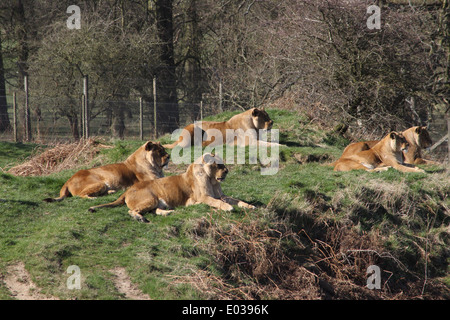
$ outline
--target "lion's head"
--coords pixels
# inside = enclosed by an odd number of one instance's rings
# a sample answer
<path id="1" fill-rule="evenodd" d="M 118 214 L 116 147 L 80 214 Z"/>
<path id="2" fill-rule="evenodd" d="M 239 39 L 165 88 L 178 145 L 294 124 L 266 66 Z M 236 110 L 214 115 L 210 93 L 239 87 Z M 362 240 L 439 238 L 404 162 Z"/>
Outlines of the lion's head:
<path id="1" fill-rule="evenodd" d="M 145 144 L 145 150 L 147 151 L 145 157 L 149 163 L 160 168 L 164 167 L 164 166 L 168 165 L 170 159 L 170 155 L 166 152 L 165 148 L 158 142 L 155 143 L 151 141 L 150 141 Z"/>
<path id="2" fill-rule="evenodd" d="M 272 128 L 273 122 L 267 112 L 263 108 L 257 109 L 259 108 L 254 108 L 252 112 L 252 117 L 254 126 L 258 129 L 270 130 Z"/>
<path id="3" fill-rule="evenodd" d="M 229 171 L 225 165 L 224 166 L 223 160 L 219 157 L 212 153 L 205 153 L 201 158 L 200 162 L 203 170 L 209 178 L 221 182 L 225 179 Z"/>
<path id="4" fill-rule="evenodd" d="M 394 131 L 389 133 L 390 145 L 391 148 L 393 152 L 401 152 L 399 151 L 407 152 L 408 146 L 409 148 L 409 144 L 405 137 L 400 133 Z"/>
<path id="5" fill-rule="evenodd" d="M 415 144 L 421 148 L 427 148 L 431 147 L 432 143 L 432 140 L 430 136 L 426 126 L 417 126 L 409 129 L 407 131 L 412 133 L 412 136 L 411 143 Z M 406 131 L 405 134 L 406 136 Z"/>

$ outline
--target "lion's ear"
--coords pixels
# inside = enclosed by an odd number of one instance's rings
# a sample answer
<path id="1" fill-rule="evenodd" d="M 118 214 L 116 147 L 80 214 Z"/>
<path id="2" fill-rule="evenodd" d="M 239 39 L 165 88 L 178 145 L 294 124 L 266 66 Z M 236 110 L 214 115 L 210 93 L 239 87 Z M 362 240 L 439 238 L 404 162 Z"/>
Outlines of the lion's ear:
<path id="1" fill-rule="evenodd" d="M 211 155 L 212 154 L 204 154 L 202 158 L 202 164 L 211 164 L 215 161 L 214 160 Z"/>
<path id="2" fill-rule="evenodd" d="M 252 116 L 255 117 L 259 115 L 260 114 L 260 110 L 258 108 L 254 108 L 252 112 Z"/>
<path id="3" fill-rule="evenodd" d="M 196 164 L 194 167 L 194 171 L 193 169 L 194 175 L 199 176 L 203 176 L 204 172 L 205 172 L 202 165 Z"/>
<path id="4" fill-rule="evenodd" d="M 390 134 L 390 138 L 394 140 L 395 138 L 396 140 L 396 133 L 395 132 L 391 132 Z"/>
<path id="5" fill-rule="evenodd" d="M 419 127 L 416 128 L 415 131 L 417 134 L 420 134 L 423 128 L 419 126 Z"/>
<path id="6" fill-rule="evenodd" d="M 152 151 L 150 150 L 154 149 L 155 145 L 153 142 L 150 141 L 146 143 L 145 146 L 145 150 L 148 151 Z"/>

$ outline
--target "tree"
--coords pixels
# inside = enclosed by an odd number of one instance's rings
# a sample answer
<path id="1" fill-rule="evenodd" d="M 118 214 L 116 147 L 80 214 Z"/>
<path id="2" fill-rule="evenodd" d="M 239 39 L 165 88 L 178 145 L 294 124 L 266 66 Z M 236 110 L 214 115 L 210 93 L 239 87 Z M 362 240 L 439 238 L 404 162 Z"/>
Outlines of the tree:
<path id="1" fill-rule="evenodd" d="M 425 124 L 429 117 L 429 106 L 434 104 L 431 92 L 423 83 L 433 75 L 429 53 L 429 30 L 436 27 L 435 17 L 431 15 L 421 15 L 408 7 L 399 9 L 390 7 L 383 8 L 381 29 L 369 30 L 366 24 L 368 18 L 366 2 L 355 1 L 320 0 L 289 1 L 283 1 L 280 17 L 273 22 L 269 34 L 276 36 L 274 42 L 280 49 L 271 51 L 275 63 L 283 67 L 287 76 L 284 82 L 295 94 L 297 103 L 314 119 L 328 125 L 333 122 L 339 124 L 339 128 L 352 127 L 355 132 L 378 135 L 392 129 L 400 129 L 416 124 Z"/>
<path id="2" fill-rule="evenodd" d="M 249 0 L 239 1 L 207 1 L 207 5 L 202 5 L 202 37 L 208 41 L 202 47 L 203 68 L 209 81 L 209 87 L 216 93 L 220 82 L 223 86 L 223 100 L 225 108 L 236 108 L 246 109 L 252 107 L 257 107 L 268 102 L 285 78 L 281 66 L 274 62 L 272 51 L 275 47 L 274 42 L 277 35 L 271 36 L 271 25 L 278 17 L 278 13 L 282 5 L 281 1 L 270 0 L 258 1 Z M 277 46 L 277 51 L 283 48 Z"/>
<path id="3" fill-rule="evenodd" d="M 312 119 L 326 125 L 339 124 L 341 128 L 349 127 L 361 133 L 379 133 L 413 124 L 427 123 L 435 105 L 448 103 L 449 90 L 448 81 L 449 50 L 448 41 L 448 0 L 410 1 L 406 0 L 376 1 L 382 8 L 382 26 L 380 30 L 369 30 L 366 25 L 368 3 L 355 0 L 242 0 L 238 1 L 220 0 L 133 0 L 82 0 L 77 3 L 82 9 L 82 30 L 69 31 L 62 25 L 67 18 L 65 2 L 45 1 L 38 4 L 30 0 L 6 0 L 2 5 L 0 28 L 8 43 L 8 52 L 2 51 L 4 61 L 10 70 L 2 70 L 7 82 L 22 88 L 20 72 L 30 71 L 31 105 L 37 116 L 39 108 L 50 109 L 67 118 L 76 137 L 82 75 L 90 75 L 91 119 L 104 113 L 120 137 L 130 108 L 120 102 L 136 95 L 141 95 L 148 105 L 153 105 L 152 78 L 157 77 L 158 133 L 170 132 L 180 126 L 180 102 L 193 106 L 201 101 L 203 95 L 218 96 L 219 83 L 223 89 L 223 109 L 244 109 L 268 104 L 284 97 L 290 99 L 292 108 L 304 110 Z M 189 115 L 196 120 L 198 112 L 189 110 Z"/>
<path id="4" fill-rule="evenodd" d="M 177 7 L 175 23 L 179 26 L 176 31 L 178 35 L 177 40 L 177 45 L 175 49 L 177 70 L 177 87 L 179 94 L 179 100 L 185 102 L 187 106 L 184 110 L 179 110 L 191 116 L 192 119 L 198 119 L 200 109 L 199 106 L 202 99 L 202 95 L 205 89 L 202 77 L 203 62 L 202 57 L 202 35 L 203 31 L 200 26 L 200 18 L 198 12 L 202 8 L 198 0 L 186 0 Z"/>
<path id="5" fill-rule="evenodd" d="M 158 69 L 156 74 L 158 81 L 157 80 L 158 130 L 162 133 L 172 132 L 179 127 L 179 112 L 177 92 L 176 69 L 174 51 L 173 26 L 173 0 L 155 0 L 155 6 L 156 24 L 158 36 L 161 43 L 160 48 L 160 60 L 162 64 Z"/>
<path id="6" fill-rule="evenodd" d="M 2 37 L 0 33 L 0 132 L 2 132 L 6 131 L 10 128 L 10 124 L 7 107 L 6 90 L 6 85 L 5 80 L 3 63 L 2 46 Z"/>
<path id="7" fill-rule="evenodd" d="M 79 138 L 78 121 L 82 91 L 82 79 L 85 75 L 89 75 L 90 99 L 90 111 L 89 118 L 93 119 L 100 114 L 107 113 L 120 119 L 113 119 L 114 129 L 120 134 L 123 130 L 124 106 L 118 105 L 117 100 L 126 99 L 130 96 L 133 90 L 137 92 L 144 90 L 145 82 L 140 76 L 144 65 L 153 70 L 159 65 L 157 42 L 154 28 L 147 28 L 138 33 L 125 29 L 116 23 L 117 20 L 93 14 L 86 17 L 80 30 L 69 30 L 61 23 L 57 23 L 49 27 L 47 35 L 36 55 L 30 61 L 30 72 L 34 75 L 31 79 L 33 83 L 33 103 L 47 109 L 53 110 L 61 116 L 66 117 L 69 122 L 74 140 Z"/>

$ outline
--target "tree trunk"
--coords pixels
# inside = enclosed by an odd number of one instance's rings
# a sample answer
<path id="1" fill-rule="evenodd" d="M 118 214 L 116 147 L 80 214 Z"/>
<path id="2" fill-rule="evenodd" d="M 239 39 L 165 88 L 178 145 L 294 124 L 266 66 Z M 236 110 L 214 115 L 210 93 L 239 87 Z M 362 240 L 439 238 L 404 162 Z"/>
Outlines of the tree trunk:
<path id="1" fill-rule="evenodd" d="M 188 4 L 187 12 L 189 21 L 185 27 L 187 31 L 187 42 L 189 50 L 186 54 L 186 59 L 185 68 L 187 84 L 187 101 L 189 105 L 189 113 L 197 120 L 200 112 L 199 106 L 202 99 L 201 76 L 200 54 L 199 41 L 198 17 L 197 10 L 197 0 L 190 0 Z"/>
<path id="2" fill-rule="evenodd" d="M 69 122 L 70 127 L 72 132 L 72 135 L 75 141 L 78 141 L 80 138 L 78 124 L 78 118 L 76 114 L 70 115 L 72 114 L 68 114 L 66 115 Z"/>
<path id="3" fill-rule="evenodd" d="M 7 110 L 6 87 L 5 82 L 5 78 L 3 64 L 2 49 L 2 45 L 1 36 L 0 39 L 0 132 L 4 132 L 10 129 L 10 122 Z"/>
<path id="4" fill-rule="evenodd" d="M 19 75 L 18 79 L 17 84 L 19 88 L 25 88 L 25 82 L 24 80 L 25 76 L 28 76 L 28 63 L 27 63 L 29 55 L 28 36 L 29 30 L 27 26 L 25 14 L 25 8 L 22 0 L 18 0 L 14 2 L 13 11 L 14 32 L 15 36 L 15 40 L 17 44 L 17 63 L 19 70 Z M 25 133 L 29 133 L 25 138 L 26 141 L 31 141 L 32 139 L 31 122 L 29 118 L 23 123 Z M 25 112 L 25 117 L 29 117 L 30 115 L 29 110 Z"/>
<path id="5" fill-rule="evenodd" d="M 13 14 L 15 18 L 15 36 L 17 41 L 19 74 L 22 76 L 18 78 L 23 80 L 23 76 L 27 75 L 28 64 L 27 64 L 29 53 L 28 41 L 28 37 L 27 33 L 29 32 L 26 22 L 24 5 L 22 1 L 18 0 L 15 5 L 13 9 Z"/>
<path id="6" fill-rule="evenodd" d="M 117 106 L 113 106 L 111 130 L 113 138 L 118 138 L 122 140 L 124 139 L 125 125 L 125 112 L 124 107 L 123 107 L 119 105 L 115 105 Z"/>
<path id="7" fill-rule="evenodd" d="M 158 129 L 159 133 L 166 133 L 171 132 L 179 127 L 179 112 L 176 88 L 176 68 L 174 60 L 173 29 L 173 0 L 156 0 L 156 15 L 158 35 L 161 42 L 161 51 L 160 55 L 161 59 L 164 64 L 157 72 L 157 105 Z"/>

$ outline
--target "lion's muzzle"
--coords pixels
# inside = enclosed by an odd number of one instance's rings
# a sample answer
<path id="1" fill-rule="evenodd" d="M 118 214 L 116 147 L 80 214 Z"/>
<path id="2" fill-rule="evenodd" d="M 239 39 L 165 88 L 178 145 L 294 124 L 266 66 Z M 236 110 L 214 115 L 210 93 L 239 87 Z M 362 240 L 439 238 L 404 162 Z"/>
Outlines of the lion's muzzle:
<path id="1" fill-rule="evenodd" d="M 224 165 L 220 165 L 218 166 L 223 167 L 220 173 L 221 174 L 216 176 L 216 180 L 220 182 L 224 181 L 229 171 L 228 168 L 227 169 Z"/>

